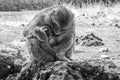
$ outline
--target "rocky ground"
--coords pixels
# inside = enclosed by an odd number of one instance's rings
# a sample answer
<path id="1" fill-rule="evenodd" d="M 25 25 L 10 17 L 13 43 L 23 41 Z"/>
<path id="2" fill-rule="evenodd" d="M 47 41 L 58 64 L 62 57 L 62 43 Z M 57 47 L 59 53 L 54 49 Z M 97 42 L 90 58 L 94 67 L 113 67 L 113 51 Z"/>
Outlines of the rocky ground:
<path id="1" fill-rule="evenodd" d="M 68 62 L 59 62 L 51 63 L 43 68 L 39 68 L 42 70 L 38 71 L 34 70 L 34 69 L 39 66 L 33 64 L 33 68 L 28 71 L 26 71 L 31 74 L 23 73 L 23 78 L 20 80 L 39 80 L 37 79 L 44 80 L 120 80 L 120 10 L 120 6 L 116 5 L 111 7 L 106 7 L 103 5 L 98 5 L 81 8 L 82 9 L 75 7 L 69 7 L 69 5 L 66 7 L 68 7 L 72 10 L 75 15 L 76 31 L 76 51 L 74 55 L 71 57 L 77 62 L 66 63 Z M 26 11 L 22 12 L 0 12 L 0 80 L 15 80 L 16 74 L 17 72 L 18 74 L 20 70 L 22 65 L 25 61 L 29 61 L 29 55 L 26 49 L 24 40 L 23 40 L 22 36 L 22 32 L 25 27 L 25 26 L 33 17 L 37 12 L 38 11 Z M 30 73 L 31 72 L 29 71 L 34 71 L 34 73 Z M 28 79 L 28 76 L 32 76 L 30 77 Z"/>

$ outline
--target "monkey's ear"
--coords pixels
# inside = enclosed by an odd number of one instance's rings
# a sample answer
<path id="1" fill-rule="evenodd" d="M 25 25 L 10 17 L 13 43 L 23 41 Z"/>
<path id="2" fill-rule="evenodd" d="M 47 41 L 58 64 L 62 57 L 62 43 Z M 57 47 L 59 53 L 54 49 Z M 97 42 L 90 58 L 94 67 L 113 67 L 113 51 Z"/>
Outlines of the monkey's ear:
<path id="1" fill-rule="evenodd" d="M 55 10 L 51 16 L 51 19 L 53 26 L 52 25 L 53 31 L 56 35 L 59 35 L 61 30 L 61 25 L 60 27 L 59 18 L 57 14 L 56 16 L 57 12 L 56 14 Z"/>

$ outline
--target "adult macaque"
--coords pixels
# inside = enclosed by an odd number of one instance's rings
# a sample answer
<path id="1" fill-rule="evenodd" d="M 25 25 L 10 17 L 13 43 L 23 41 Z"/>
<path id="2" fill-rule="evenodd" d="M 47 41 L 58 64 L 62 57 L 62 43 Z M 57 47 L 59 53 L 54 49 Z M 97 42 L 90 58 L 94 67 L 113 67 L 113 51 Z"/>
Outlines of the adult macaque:
<path id="1" fill-rule="evenodd" d="M 69 61 L 70 58 L 72 53 L 74 52 L 74 40 L 75 32 L 74 23 L 73 19 L 74 17 L 73 13 L 69 10 L 62 6 L 54 6 L 56 7 L 52 7 L 41 10 L 33 19 L 27 26 L 24 31 L 23 33 L 24 37 L 28 38 L 27 39 L 27 43 L 30 44 L 31 44 L 33 45 L 29 45 L 33 48 L 28 48 L 29 52 L 31 53 L 33 57 L 39 60 L 38 58 L 40 58 L 37 56 L 42 54 L 42 52 L 38 51 L 40 49 L 36 50 L 37 49 L 38 46 L 45 51 L 49 55 L 53 57 L 53 60 L 60 59 L 58 60 Z M 39 44 L 37 43 L 38 44 L 32 44 L 34 43 L 36 42 L 34 40 L 29 42 L 30 39 L 31 39 L 34 38 L 38 40 L 39 40 Z M 46 26 L 45 31 L 39 30 L 39 28 L 43 28 L 41 27 Z M 34 46 L 37 46 L 37 47 L 32 47 Z M 29 36 L 30 36 L 32 37 L 29 38 Z M 37 33 L 36 31 L 37 29 Z"/>
<path id="2" fill-rule="evenodd" d="M 36 62 L 41 64 L 41 63 L 45 65 L 46 64 L 49 62 L 53 62 L 58 60 L 65 61 L 71 61 L 71 54 L 75 53 L 74 52 L 74 47 L 75 41 L 74 43 L 75 35 L 75 29 L 74 22 L 73 20 L 74 16 L 72 12 L 66 8 L 62 6 L 54 6 L 56 7 L 52 7 L 41 10 L 31 21 L 26 27 L 23 32 L 24 37 L 26 38 L 26 42 L 28 50 L 31 56 L 31 61 L 30 63 L 26 63 L 23 67 L 20 74 L 18 75 L 17 76 L 16 80 L 20 80 L 22 74 L 26 74 L 24 72 L 34 63 Z"/>

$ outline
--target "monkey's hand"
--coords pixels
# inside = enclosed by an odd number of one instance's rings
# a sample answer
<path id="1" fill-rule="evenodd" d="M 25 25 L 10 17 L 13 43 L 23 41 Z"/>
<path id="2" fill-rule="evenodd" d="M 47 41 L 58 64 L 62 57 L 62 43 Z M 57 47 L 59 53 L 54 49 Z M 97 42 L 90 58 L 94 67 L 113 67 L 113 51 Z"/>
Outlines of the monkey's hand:
<path id="1" fill-rule="evenodd" d="M 45 32 L 46 28 L 42 27 L 36 27 L 34 30 L 34 35 L 38 40 L 48 42 L 48 38 Z"/>
<path id="2" fill-rule="evenodd" d="M 58 60 L 57 56 L 56 55 L 57 51 L 56 53 L 56 49 L 55 51 L 50 45 L 48 41 L 48 37 L 47 37 L 46 33 L 45 33 L 43 28 L 36 27 L 34 31 L 35 37 L 37 37 L 37 39 L 41 41 L 41 45 L 40 43 L 42 49 L 43 49 L 47 52 L 56 60 Z"/>

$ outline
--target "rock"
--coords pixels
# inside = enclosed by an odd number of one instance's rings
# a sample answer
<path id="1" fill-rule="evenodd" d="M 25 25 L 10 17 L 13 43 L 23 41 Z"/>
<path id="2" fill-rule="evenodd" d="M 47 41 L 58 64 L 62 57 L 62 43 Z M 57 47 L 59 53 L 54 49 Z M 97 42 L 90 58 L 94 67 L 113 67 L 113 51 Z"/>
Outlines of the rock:
<path id="1" fill-rule="evenodd" d="M 14 62 L 15 60 L 13 59 L 15 58 L 10 55 L 7 56 L 3 55 L 0 54 L 0 79 L 4 79 L 7 78 L 8 75 L 13 74 L 20 71 L 20 70 L 22 66 L 20 65 L 15 65 Z"/>
<path id="2" fill-rule="evenodd" d="M 115 27 L 120 28 L 120 25 L 119 24 L 115 24 Z"/>
<path id="3" fill-rule="evenodd" d="M 75 36 L 75 43 L 76 45 L 80 44 L 79 39 L 79 37 L 77 36 Z"/>
<path id="4" fill-rule="evenodd" d="M 104 44 L 101 38 L 97 37 L 94 33 L 92 33 L 79 37 L 76 38 L 76 42 L 77 44 L 81 44 L 81 46 L 103 46 Z"/>
<path id="5" fill-rule="evenodd" d="M 1 44 L 0 45 L 0 80 L 7 80 L 5 79 L 9 76 L 7 75 L 11 75 L 20 71 L 22 67 L 22 65 L 24 62 L 25 61 L 28 59 L 25 59 L 25 57 L 21 55 L 22 53 L 21 49 L 17 47 L 7 45 Z"/>
<path id="6" fill-rule="evenodd" d="M 107 60 L 107 61 L 100 62 L 102 61 L 98 59 L 94 60 L 90 60 L 82 62 L 66 62 L 62 61 L 50 62 L 49 64 L 45 65 L 44 66 L 40 65 L 39 66 L 34 64 L 35 65 L 33 65 L 27 70 L 26 71 L 22 76 L 21 79 L 17 79 L 20 80 L 120 80 L 120 68 L 116 66 L 113 62 Z M 15 77 L 15 75 L 13 75 L 12 80 L 16 80 Z M 10 80 L 12 79 L 7 79 Z"/>

